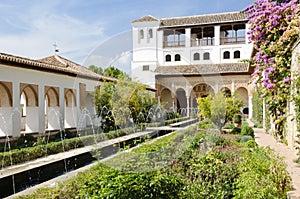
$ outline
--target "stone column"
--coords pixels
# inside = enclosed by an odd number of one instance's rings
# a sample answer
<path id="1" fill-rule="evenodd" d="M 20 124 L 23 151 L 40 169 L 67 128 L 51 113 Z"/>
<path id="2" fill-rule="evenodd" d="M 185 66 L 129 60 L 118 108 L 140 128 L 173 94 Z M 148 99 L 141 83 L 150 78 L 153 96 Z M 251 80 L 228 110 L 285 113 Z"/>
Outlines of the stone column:
<path id="1" fill-rule="evenodd" d="M 16 81 L 13 82 L 13 91 L 12 95 L 13 101 L 12 120 L 12 135 L 13 137 L 17 137 L 20 136 L 21 128 L 21 119 L 22 115 L 20 107 L 20 82 L 16 80 Z"/>
<path id="2" fill-rule="evenodd" d="M 186 95 L 187 105 L 187 115 L 189 118 L 190 114 L 190 96 L 188 95 Z"/>
<path id="3" fill-rule="evenodd" d="M 38 87 L 38 105 L 39 103 L 38 109 L 39 123 L 38 130 L 40 134 L 46 133 L 45 132 L 45 86 L 42 84 L 41 83 Z"/>
<path id="4" fill-rule="evenodd" d="M 214 30 L 215 42 L 215 46 L 219 46 L 220 44 L 220 26 L 214 26 Z"/>
<path id="5" fill-rule="evenodd" d="M 191 47 L 191 28 L 186 28 L 185 31 L 185 39 L 186 37 L 185 43 L 185 47 Z"/>
<path id="6" fill-rule="evenodd" d="M 65 88 L 61 87 L 59 89 L 59 98 L 60 112 L 59 110 L 61 118 L 60 119 L 60 127 L 63 131 L 65 128 L 65 104 L 64 89 Z"/>
<path id="7" fill-rule="evenodd" d="M 231 89 L 231 93 L 232 97 L 235 91 L 235 84 L 234 80 L 232 80 Z"/>
<path id="8" fill-rule="evenodd" d="M 252 100 L 252 96 L 249 96 L 248 103 L 249 118 L 250 119 L 252 119 L 253 115 L 253 109 Z"/>

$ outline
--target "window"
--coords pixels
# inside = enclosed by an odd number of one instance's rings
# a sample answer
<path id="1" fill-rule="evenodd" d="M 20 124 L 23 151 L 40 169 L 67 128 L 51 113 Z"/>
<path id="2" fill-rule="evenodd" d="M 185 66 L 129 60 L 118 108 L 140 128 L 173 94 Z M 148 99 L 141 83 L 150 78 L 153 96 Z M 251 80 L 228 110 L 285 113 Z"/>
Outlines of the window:
<path id="1" fill-rule="evenodd" d="M 210 60 L 210 53 L 206 52 L 203 54 L 203 59 L 206 60 Z"/>
<path id="2" fill-rule="evenodd" d="M 229 51 L 225 51 L 223 54 L 223 59 L 230 59 L 230 52 Z"/>
<path id="3" fill-rule="evenodd" d="M 140 39 L 144 39 L 144 31 L 142 30 L 141 29 L 139 33 Z"/>
<path id="4" fill-rule="evenodd" d="M 149 65 L 143 65 L 143 71 L 149 71 Z"/>
<path id="5" fill-rule="evenodd" d="M 176 54 L 175 57 L 175 61 L 181 61 L 181 58 L 179 54 Z"/>
<path id="6" fill-rule="evenodd" d="M 194 53 L 193 58 L 195 60 L 200 60 L 200 54 L 198 53 Z"/>
<path id="7" fill-rule="evenodd" d="M 151 29 L 149 29 L 149 38 L 153 38 L 153 30 Z"/>
<path id="8" fill-rule="evenodd" d="M 166 58 L 166 62 L 171 62 L 171 55 L 166 55 L 165 60 Z"/>
<path id="9" fill-rule="evenodd" d="M 238 50 L 234 52 L 234 59 L 236 59 L 240 58 L 240 51 Z"/>

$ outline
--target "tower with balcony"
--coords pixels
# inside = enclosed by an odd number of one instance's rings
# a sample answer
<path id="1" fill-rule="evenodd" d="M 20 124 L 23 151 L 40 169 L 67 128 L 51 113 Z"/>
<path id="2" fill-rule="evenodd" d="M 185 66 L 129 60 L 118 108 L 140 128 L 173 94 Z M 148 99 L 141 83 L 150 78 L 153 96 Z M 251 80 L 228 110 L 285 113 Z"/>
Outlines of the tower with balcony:
<path id="1" fill-rule="evenodd" d="M 197 107 L 196 100 L 197 97 L 206 96 L 211 92 L 216 93 L 220 91 L 224 91 L 228 94 L 238 93 L 243 101 L 246 109 L 247 107 L 251 118 L 251 89 L 248 85 L 251 72 L 248 63 L 242 62 L 242 60 L 250 59 L 252 52 L 252 45 L 248 43 L 247 32 L 248 27 L 246 15 L 240 12 L 229 12 L 227 13 L 222 13 L 182 17 L 166 18 L 159 19 L 152 16 L 147 16 L 136 20 L 132 22 L 133 34 L 133 45 L 132 78 L 153 87 L 157 88 L 157 95 L 161 101 L 165 102 L 167 108 L 174 108 L 178 110 L 185 110 L 185 114 L 190 114 L 192 108 Z M 152 38 L 149 37 L 149 30 L 152 30 Z M 144 41 L 140 40 L 144 37 Z"/>

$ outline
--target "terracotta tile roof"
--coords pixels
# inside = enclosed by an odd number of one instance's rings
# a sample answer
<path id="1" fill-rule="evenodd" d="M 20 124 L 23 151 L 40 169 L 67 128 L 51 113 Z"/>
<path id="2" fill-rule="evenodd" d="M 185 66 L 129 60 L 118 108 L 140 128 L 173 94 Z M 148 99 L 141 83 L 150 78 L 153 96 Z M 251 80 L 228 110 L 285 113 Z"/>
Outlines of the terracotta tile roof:
<path id="1" fill-rule="evenodd" d="M 60 56 L 56 55 L 37 60 L 30 59 L 22 57 L 7 54 L 3 53 L 0 53 L 0 63 L 6 64 L 18 67 L 28 68 L 29 69 L 46 71 L 50 72 L 59 73 L 65 74 L 73 76 L 78 76 L 84 78 L 97 80 L 102 81 L 116 81 L 116 79 L 115 78 L 107 77 L 100 75 L 97 74 L 91 71 L 85 67 L 75 63 Z"/>
<path id="2" fill-rule="evenodd" d="M 159 19 L 149 15 L 133 21 L 132 23 L 138 22 L 159 21 L 160 21 L 161 25 L 161 27 L 180 26 L 202 25 L 215 24 L 225 23 L 236 22 L 245 22 L 247 21 L 247 17 L 245 13 L 239 12 L 226 12 L 228 13 L 223 13 L 207 14 L 203 15 L 187 16 L 181 17 L 167 18 L 163 18 Z"/>
<path id="3" fill-rule="evenodd" d="M 223 63 L 221 64 L 211 64 L 191 65 L 187 65 L 167 66 L 161 66 L 157 67 L 155 71 L 157 74 L 166 75 L 200 75 L 216 74 L 237 73 L 245 73 L 249 72 L 249 64 L 247 63 Z"/>
<path id="4" fill-rule="evenodd" d="M 247 21 L 247 17 L 245 13 L 239 12 L 229 12 L 225 13 L 209 14 L 204 15 L 190 16 L 183 17 L 165 18 L 161 19 L 162 26 L 179 26 L 196 25 L 200 25 L 215 24 L 233 22 L 238 22 Z"/>
<path id="5" fill-rule="evenodd" d="M 159 19 L 157 19 L 157 18 L 150 15 L 146 16 L 145 16 L 136 20 L 132 21 L 132 23 L 141 22 L 157 21 L 159 21 Z"/>

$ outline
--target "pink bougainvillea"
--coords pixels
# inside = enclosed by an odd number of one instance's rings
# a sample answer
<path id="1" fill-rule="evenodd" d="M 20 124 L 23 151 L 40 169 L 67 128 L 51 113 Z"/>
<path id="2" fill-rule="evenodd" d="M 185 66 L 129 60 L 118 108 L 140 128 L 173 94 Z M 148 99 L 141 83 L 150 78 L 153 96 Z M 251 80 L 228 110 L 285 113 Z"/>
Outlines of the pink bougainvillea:
<path id="1" fill-rule="evenodd" d="M 248 33 L 250 42 L 254 44 L 255 55 L 251 61 L 252 64 L 255 68 L 254 73 L 252 75 L 253 81 L 261 90 L 268 105 L 268 109 L 276 126 L 276 131 L 277 135 L 282 135 L 283 128 L 286 118 L 286 108 L 290 95 L 291 73 L 290 69 L 291 63 L 292 48 L 299 35 L 299 21 L 300 5 L 298 0 L 283 0 L 279 1 L 265 0 L 256 0 L 252 5 L 245 9 L 250 25 L 249 31 Z"/>

